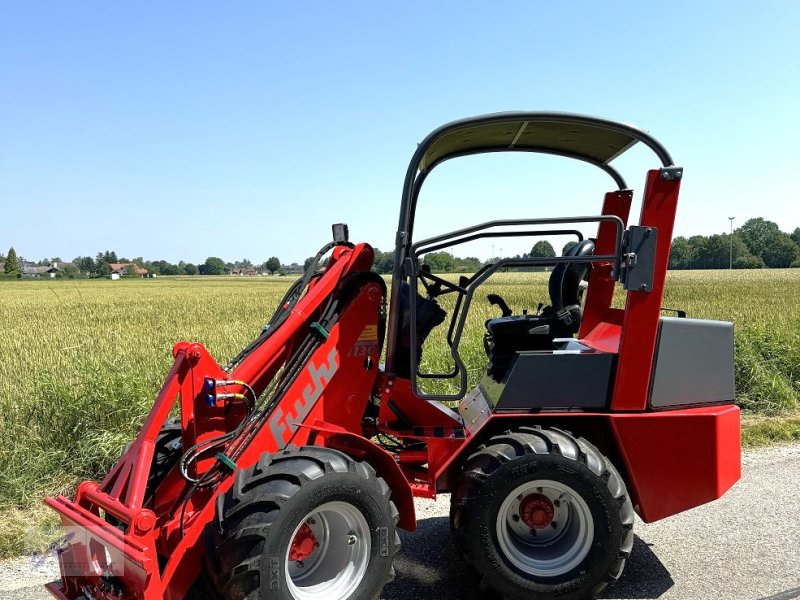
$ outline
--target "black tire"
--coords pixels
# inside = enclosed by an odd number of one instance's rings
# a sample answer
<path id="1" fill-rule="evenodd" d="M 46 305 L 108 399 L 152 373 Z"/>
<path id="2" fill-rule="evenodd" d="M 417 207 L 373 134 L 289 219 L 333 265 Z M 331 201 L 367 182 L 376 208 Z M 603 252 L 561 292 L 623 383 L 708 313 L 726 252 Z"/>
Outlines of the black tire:
<path id="1" fill-rule="evenodd" d="M 170 419 L 162 427 L 155 441 L 154 453 L 149 477 L 147 483 L 147 497 L 150 498 L 167 475 L 177 463 L 182 453 L 182 429 L 180 419 Z"/>
<path id="2" fill-rule="evenodd" d="M 158 487 L 170 471 L 177 463 L 182 453 L 182 447 L 181 442 L 182 430 L 180 418 L 167 420 L 160 430 L 155 440 L 153 457 L 151 467 L 146 486 L 145 505 L 150 500 Z M 129 450 L 132 444 L 128 443 L 123 451 L 123 455 Z"/>
<path id="3" fill-rule="evenodd" d="M 583 438 L 576 438 L 561 430 L 536 427 L 522 427 L 492 438 L 469 456 L 451 498 L 451 524 L 456 546 L 466 560 L 479 574 L 483 589 L 492 589 L 508 599 L 582 599 L 596 596 L 619 578 L 632 549 L 634 513 L 623 479 L 608 459 L 595 447 Z M 521 509 L 530 497 L 533 508 L 541 506 L 542 491 L 546 495 L 562 490 L 561 499 L 544 503 L 546 511 L 525 513 Z M 530 525 L 533 513 L 537 519 L 534 527 Z M 529 533 L 518 531 L 530 527 Z M 542 536 L 554 536 L 551 541 Z"/>
<path id="4" fill-rule="evenodd" d="M 394 576 L 392 562 L 400 544 L 396 529 L 399 513 L 390 498 L 390 489 L 368 463 L 357 461 L 336 450 L 318 447 L 304 447 L 300 449 L 288 449 L 273 455 L 265 454 L 254 467 L 238 472 L 231 490 L 219 497 L 215 521 L 208 526 L 206 534 L 206 570 L 220 596 L 226 600 L 293 599 L 297 596 L 336 600 L 336 594 L 346 594 L 339 600 L 372 600 L 378 598 L 383 588 Z M 308 523 L 319 526 L 314 516 L 326 525 L 322 545 L 303 560 L 311 564 L 311 575 L 302 573 L 303 562 L 289 560 L 289 552 L 296 533 Z M 341 580 L 343 587 L 307 593 L 302 577 L 325 579 L 325 571 L 338 574 L 330 577 L 331 582 Z M 363 531 L 363 538 L 339 534 L 345 530 L 333 526 L 338 511 L 362 524 L 350 529 L 350 533 Z M 344 537 L 358 540 L 345 542 L 353 549 L 343 551 L 335 544 Z M 338 575 L 360 561 L 361 567 L 352 568 L 353 576 Z M 329 521 L 325 514 L 333 514 L 333 519 Z"/>

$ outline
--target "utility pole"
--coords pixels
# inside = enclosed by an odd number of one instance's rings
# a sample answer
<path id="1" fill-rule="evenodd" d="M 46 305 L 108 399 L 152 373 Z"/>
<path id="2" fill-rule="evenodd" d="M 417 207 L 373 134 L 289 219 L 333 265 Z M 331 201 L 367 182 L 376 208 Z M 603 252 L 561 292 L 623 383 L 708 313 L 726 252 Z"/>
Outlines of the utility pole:
<path id="1" fill-rule="evenodd" d="M 729 244 L 730 242 L 729 251 L 729 270 L 732 270 L 732 254 L 733 236 L 732 238 L 733 232 L 733 221 L 736 217 L 728 217 L 730 223 L 730 227 Z"/>

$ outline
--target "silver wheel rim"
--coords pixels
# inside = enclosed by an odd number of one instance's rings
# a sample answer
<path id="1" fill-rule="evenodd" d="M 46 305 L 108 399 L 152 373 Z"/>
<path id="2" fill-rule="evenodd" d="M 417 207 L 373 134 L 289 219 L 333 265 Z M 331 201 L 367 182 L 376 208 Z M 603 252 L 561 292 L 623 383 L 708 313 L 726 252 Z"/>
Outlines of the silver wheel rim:
<path id="1" fill-rule="evenodd" d="M 590 550 L 594 537 L 594 523 L 588 504 L 569 486 L 550 480 L 533 480 L 519 486 L 504 499 L 497 516 L 496 531 L 499 547 L 510 563 L 528 575 L 542 577 L 555 577 L 568 572 L 580 564 Z M 546 497 L 552 505 L 552 517 L 545 527 L 539 528 L 529 526 L 519 514 L 525 500 L 534 496 L 539 498 Z"/>
<path id="2" fill-rule="evenodd" d="M 371 539 L 369 525 L 360 510 L 347 502 L 333 501 L 321 505 L 305 517 L 294 530 L 286 556 L 285 573 L 289 590 L 295 600 L 345 600 L 360 586 L 367 569 L 371 548 Z M 309 555 L 302 561 L 290 559 L 292 545 L 297 535 L 305 525 L 312 531 L 317 544 Z"/>

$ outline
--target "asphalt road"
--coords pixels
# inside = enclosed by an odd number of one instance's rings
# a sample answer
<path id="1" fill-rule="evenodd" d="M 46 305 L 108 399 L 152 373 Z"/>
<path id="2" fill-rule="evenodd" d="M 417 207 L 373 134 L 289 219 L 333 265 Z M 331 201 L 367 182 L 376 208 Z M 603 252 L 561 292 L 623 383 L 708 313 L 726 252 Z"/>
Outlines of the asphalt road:
<path id="1" fill-rule="evenodd" d="M 604 598 L 627 599 L 655 598 L 689 600 L 747 600 L 751 599 L 788 600 L 800 597 L 800 445 L 790 445 L 748 452 L 743 456 L 743 479 L 719 501 L 649 525 L 637 522 L 635 548 L 620 581 L 608 590 Z M 443 496 L 435 501 L 417 501 L 419 528 L 415 534 L 402 534 L 403 548 L 396 562 L 397 579 L 385 588 L 384 600 L 471 600 L 480 598 L 476 578 L 463 565 L 450 542 L 448 516 L 449 497 Z M 29 558 L 0 564 L 0 600 L 35 600 L 49 598 L 40 586 L 57 574 L 52 561 L 36 564 Z"/>

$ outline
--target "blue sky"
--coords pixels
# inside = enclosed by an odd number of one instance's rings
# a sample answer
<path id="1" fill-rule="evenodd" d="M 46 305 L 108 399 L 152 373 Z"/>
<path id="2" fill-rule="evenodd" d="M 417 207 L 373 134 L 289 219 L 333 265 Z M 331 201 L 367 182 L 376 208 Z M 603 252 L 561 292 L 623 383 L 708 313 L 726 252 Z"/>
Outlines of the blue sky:
<path id="1" fill-rule="evenodd" d="M 260 261 L 277 254 L 285 263 L 303 260 L 329 239 L 331 222 L 348 222 L 352 238 L 389 250 L 394 239 L 403 175 L 416 144 L 434 127 L 456 118 L 505 110 L 557 110 L 591 114 L 633 123 L 657 136 L 686 170 L 675 233 L 687 235 L 726 231 L 730 215 L 740 224 L 751 216 L 764 216 L 789 231 L 800 225 L 800 200 L 794 180 L 800 155 L 800 2 L 547 3 L 527 2 L 360 3 L 356 2 L 0 2 L 0 250 L 12 246 L 29 260 L 58 255 L 66 259 L 111 248 L 124 256 L 202 262 L 207 256 Z M 417 234 L 432 234 L 496 217 L 573 215 L 597 212 L 611 180 L 593 167 L 550 157 L 504 155 L 464 159 L 443 165 L 422 193 Z M 619 161 L 630 185 L 638 190 L 654 161 L 642 147 Z M 527 250 L 530 242 L 507 242 L 504 255 Z M 488 241 L 468 250 L 484 259 L 492 253 Z"/>

